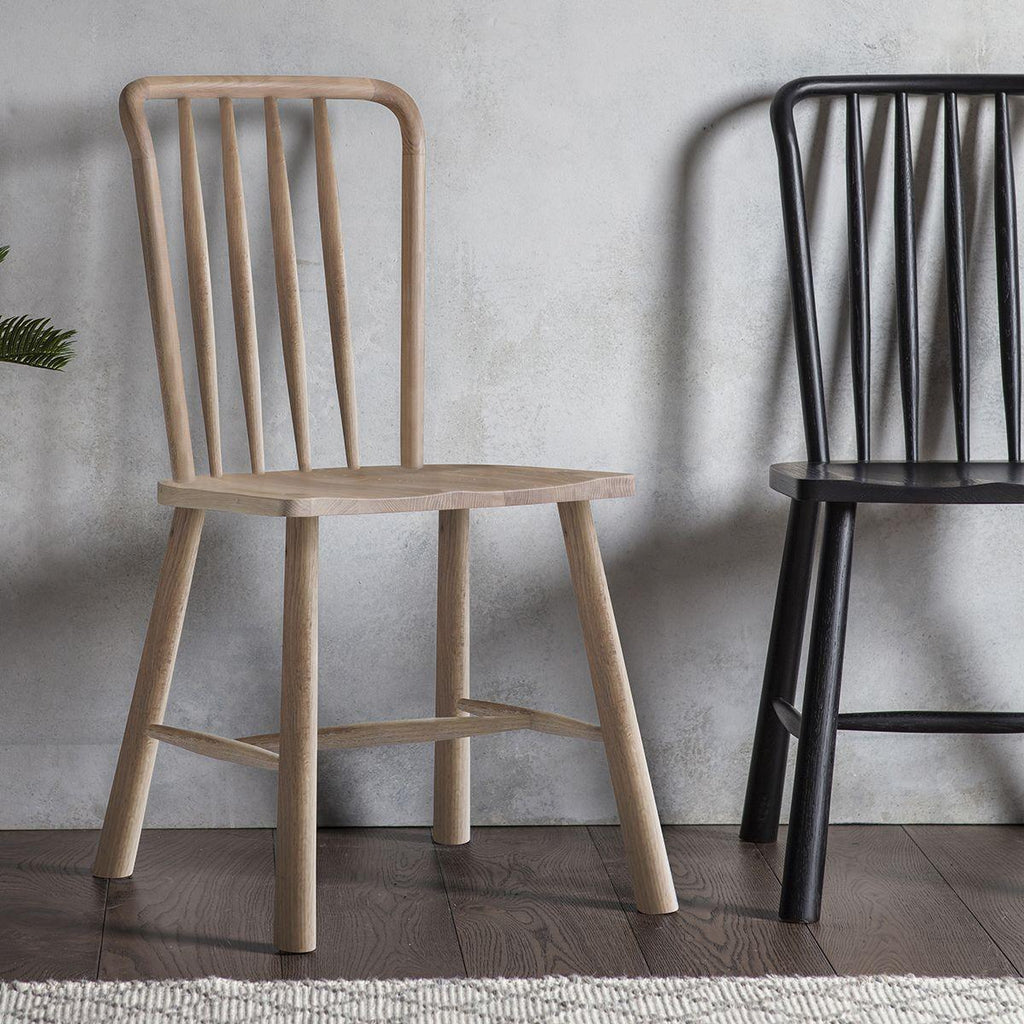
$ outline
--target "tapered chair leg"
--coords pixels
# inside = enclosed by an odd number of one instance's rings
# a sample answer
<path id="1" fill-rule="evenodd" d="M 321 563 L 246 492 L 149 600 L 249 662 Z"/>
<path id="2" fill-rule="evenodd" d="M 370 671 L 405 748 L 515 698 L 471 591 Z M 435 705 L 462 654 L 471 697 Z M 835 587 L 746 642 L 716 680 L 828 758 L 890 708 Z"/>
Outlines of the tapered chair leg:
<path id="1" fill-rule="evenodd" d="M 104 878 L 122 878 L 131 875 L 135 862 L 158 744 L 148 733 L 149 726 L 161 724 L 165 711 L 204 520 L 204 511 L 178 508 L 174 512 L 169 538 L 147 631 L 134 690 L 92 874 Z"/>
<path id="2" fill-rule="evenodd" d="M 817 922 L 820 912 L 844 650 L 856 508 L 855 504 L 826 504 L 821 558 L 808 656 L 808 663 L 780 905 L 780 918 L 791 922 Z"/>
<path id="3" fill-rule="evenodd" d="M 678 905 L 634 707 L 589 502 L 561 502 L 558 507 L 609 768 L 621 825 L 627 860 L 633 881 L 637 908 L 645 914 L 672 913 Z"/>
<path id="4" fill-rule="evenodd" d="M 316 948 L 316 825 L 317 735 L 317 636 L 318 520 L 314 518 L 287 518 L 286 539 L 276 858 L 275 921 L 275 943 L 282 952 L 307 953 Z"/>
<path id="5" fill-rule="evenodd" d="M 460 715 L 458 700 L 470 697 L 469 684 L 469 509 L 457 509 L 439 512 L 436 673 L 436 714 L 441 717 Z M 434 749 L 434 790 L 433 837 L 435 842 L 446 845 L 460 845 L 470 841 L 470 738 L 436 741 Z"/>
<path id="6" fill-rule="evenodd" d="M 777 838 L 790 736 L 775 714 L 773 703 L 778 698 L 793 704 L 798 679 L 813 559 L 815 535 L 819 507 L 817 503 L 792 500 L 777 589 L 739 839 L 748 842 L 774 842 Z"/>

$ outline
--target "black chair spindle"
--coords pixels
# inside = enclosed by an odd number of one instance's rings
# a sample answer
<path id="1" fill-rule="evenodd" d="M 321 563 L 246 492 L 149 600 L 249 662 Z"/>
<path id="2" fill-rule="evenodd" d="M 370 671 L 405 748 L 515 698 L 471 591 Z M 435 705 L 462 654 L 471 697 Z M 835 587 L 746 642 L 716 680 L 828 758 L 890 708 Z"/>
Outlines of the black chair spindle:
<path id="1" fill-rule="evenodd" d="M 957 461 L 967 461 L 970 456 L 970 378 L 966 283 L 966 243 L 961 164 L 957 93 L 944 94 L 944 198 L 945 256 L 952 391 Z"/>
<path id="2" fill-rule="evenodd" d="M 870 311 L 867 219 L 864 174 L 864 161 L 859 94 L 853 93 L 846 98 L 846 166 L 850 291 L 850 336 L 857 452 L 858 461 L 870 460 Z"/>
<path id="3" fill-rule="evenodd" d="M 1020 436 L 1020 324 L 1016 205 L 1013 163 L 1010 139 L 1007 93 L 997 93 L 995 97 L 995 233 L 1000 346 L 1008 457 L 1011 462 L 1019 462 L 1021 457 Z"/>
<path id="4" fill-rule="evenodd" d="M 894 216 L 896 255 L 896 301 L 900 375 L 906 455 L 908 461 L 918 461 L 918 428 L 919 362 L 917 277 L 916 266 L 915 212 L 913 188 L 913 170 L 907 93 L 896 93 L 895 185 Z"/>

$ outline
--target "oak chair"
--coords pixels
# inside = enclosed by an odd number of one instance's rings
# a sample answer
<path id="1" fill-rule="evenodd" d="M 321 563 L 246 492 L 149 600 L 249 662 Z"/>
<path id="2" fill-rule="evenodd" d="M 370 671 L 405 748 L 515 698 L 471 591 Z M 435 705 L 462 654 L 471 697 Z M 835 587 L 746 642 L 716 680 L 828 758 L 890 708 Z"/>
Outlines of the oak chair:
<path id="1" fill-rule="evenodd" d="M 145 77 L 126 86 L 119 107 L 132 159 L 172 478 L 159 484 L 157 500 L 175 510 L 94 868 L 96 876 L 119 879 L 133 871 L 158 741 L 214 758 L 278 771 L 275 942 L 282 951 L 309 952 L 316 944 L 315 855 L 317 750 L 434 741 L 433 837 L 441 845 L 470 841 L 469 737 L 521 729 L 603 741 L 639 909 L 648 914 L 672 913 L 677 904 L 591 513 L 589 500 L 632 495 L 634 479 L 626 474 L 492 465 L 423 465 L 424 134 L 417 106 L 404 91 L 386 82 L 357 78 L 309 77 Z M 317 600 L 318 524 L 320 516 L 415 511 L 438 512 L 436 718 L 317 727 Z M 596 698 L 599 726 L 547 712 L 469 698 L 469 512 L 472 508 L 557 503 Z M 285 517 L 285 573 L 280 733 L 231 739 L 162 724 L 206 510 Z M 327 100 L 379 102 L 397 115 L 402 137 L 400 465 L 360 466 L 343 248 Z M 316 469 L 311 463 L 304 341 L 290 198 L 278 106 L 281 100 L 312 100 L 317 191 L 330 330 L 347 467 Z M 260 379 L 247 224 L 233 101 L 263 100 L 277 299 L 298 468 L 269 471 L 264 464 Z M 193 99 L 219 100 L 228 254 L 236 341 L 251 472 L 226 474 L 222 465 L 210 263 L 191 105 Z M 194 463 L 156 155 L 144 108 L 146 99 L 177 100 L 186 263 L 209 474 L 197 474 Z"/>
<path id="2" fill-rule="evenodd" d="M 780 909 L 782 919 L 807 922 L 819 919 L 837 730 L 903 733 L 1024 733 L 1024 713 L 914 711 L 838 713 L 856 511 L 859 503 L 1008 504 L 1024 503 L 1024 466 L 1021 461 L 1020 313 L 1015 189 L 1007 97 L 1024 94 L 1024 76 L 985 75 L 813 77 L 786 84 L 775 96 L 770 113 L 777 148 L 800 389 L 808 462 L 772 465 L 769 484 L 791 500 L 741 829 L 741 840 L 773 843 L 777 837 L 789 735 L 799 738 Z M 857 461 L 831 461 L 800 148 L 793 114 L 798 102 L 841 99 L 845 103 L 850 337 Z M 957 96 L 992 96 L 994 120 L 994 212 L 999 346 L 1007 446 L 1006 462 L 970 461 L 970 361 L 965 226 Z M 955 461 L 919 461 L 919 328 L 913 168 L 908 98 L 911 94 L 942 98 L 945 272 Z M 867 210 L 860 105 L 860 96 L 894 97 L 894 223 L 896 332 L 905 459 L 898 462 L 872 460 L 870 387 L 871 333 Z M 802 710 L 794 706 L 818 517 L 822 508 L 824 521 Z"/>

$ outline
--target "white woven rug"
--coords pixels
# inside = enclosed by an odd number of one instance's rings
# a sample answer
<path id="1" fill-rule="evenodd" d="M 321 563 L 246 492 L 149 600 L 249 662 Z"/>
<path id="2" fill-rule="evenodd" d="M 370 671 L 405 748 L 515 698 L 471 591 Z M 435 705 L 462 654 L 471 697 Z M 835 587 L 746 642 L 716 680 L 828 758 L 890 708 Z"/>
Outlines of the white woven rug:
<path id="1" fill-rule="evenodd" d="M 113 983 L 80 982 L 12 983 L 0 985 L 0 1020 L 5 1024 L 195 1024 L 286 1024 L 518 1024 L 790 1024 L 964 1024 L 1024 1021 L 1024 982 L 1016 979 L 929 979 L 890 976 L 869 978 L 619 979 L 572 978 L 393 981 L 329 981 L 252 983 L 213 979 L 193 981 Z"/>

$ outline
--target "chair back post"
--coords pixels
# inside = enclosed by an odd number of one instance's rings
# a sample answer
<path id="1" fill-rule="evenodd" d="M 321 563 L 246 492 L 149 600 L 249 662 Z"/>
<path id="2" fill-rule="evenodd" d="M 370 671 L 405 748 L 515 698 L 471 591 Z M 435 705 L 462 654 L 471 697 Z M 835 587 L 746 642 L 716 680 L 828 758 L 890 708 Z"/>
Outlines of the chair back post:
<path id="1" fill-rule="evenodd" d="M 801 155 L 793 114 L 796 88 L 801 83 L 795 82 L 777 92 L 771 106 L 771 120 L 776 142 L 782 199 L 784 228 L 801 399 L 808 461 L 827 462 L 830 458 L 811 256 Z"/>
<path id="2" fill-rule="evenodd" d="M 144 263 L 172 475 L 175 481 L 192 479 L 195 473 L 180 347 L 159 178 L 152 138 L 143 110 L 146 91 L 142 81 L 130 83 L 122 92 L 119 104 L 121 121 L 131 154 Z"/>
<path id="3" fill-rule="evenodd" d="M 425 242 L 425 144 L 421 116 L 412 98 L 396 85 L 372 79 L 292 76 L 161 76 L 139 79 L 124 88 L 120 102 L 121 121 L 132 157 L 143 251 L 173 480 L 191 480 L 195 473 L 167 239 L 155 150 L 143 106 L 148 98 L 178 100 L 183 193 L 190 294 L 211 474 L 222 473 L 208 250 L 190 101 L 203 98 L 219 99 L 230 271 L 237 348 L 252 472 L 264 472 L 260 381 L 247 228 L 232 102 L 237 99 L 264 100 L 275 266 L 289 398 L 299 469 L 310 468 L 304 338 L 299 300 L 291 202 L 277 107 L 278 99 L 313 100 L 319 201 L 332 344 L 347 463 L 358 468 L 357 425 L 338 201 L 324 190 L 336 189 L 329 135 L 324 100 L 357 99 L 379 103 L 392 111 L 398 120 L 402 139 L 400 462 L 405 469 L 423 467 Z"/>

